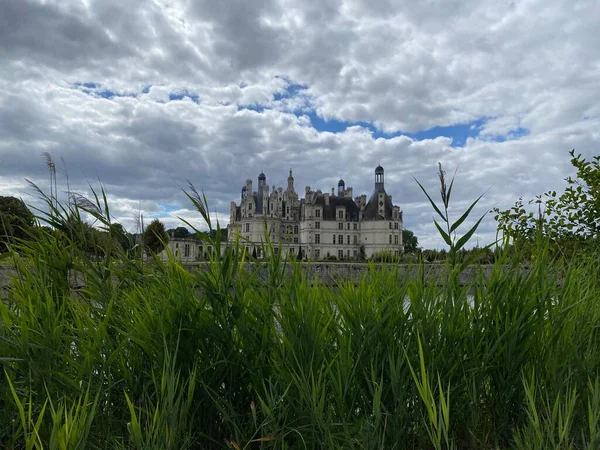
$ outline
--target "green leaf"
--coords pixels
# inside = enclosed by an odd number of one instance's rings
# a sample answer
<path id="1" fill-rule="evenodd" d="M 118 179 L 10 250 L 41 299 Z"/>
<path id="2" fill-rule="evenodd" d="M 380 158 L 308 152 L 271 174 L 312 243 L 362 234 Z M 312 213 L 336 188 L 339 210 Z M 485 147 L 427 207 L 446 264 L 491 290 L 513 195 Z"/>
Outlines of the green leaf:
<path id="1" fill-rule="evenodd" d="M 438 230 L 440 234 L 443 238 L 445 242 L 446 242 L 448 246 L 452 247 L 452 243 L 450 237 L 441 227 L 434 218 L 434 223 Z"/>
<path id="2" fill-rule="evenodd" d="M 464 221 L 468 216 L 474 207 L 483 196 L 485 193 L 479 196 L 470 206 L 462 216 L 451 226 L 450 231 L 451 232 L 455 231 Z"/>
<path id="3" fill-rule="evenodd" d="M 444 222 L 448 222 L 447 218 L 445 217 L 424 188 L 418 180 L 414 177 L 413 178 L 427 197 L 429 200 L 435 211 L 437 212 Z"/>
<path id="4" fill-rule="evenodd" d="M 458 168 L 458 166 L 457 166 L 454 173 L 449 187 L 447 192 L 446 199 L 446 204 L 445 206 L 447 210 L 448 206 L 448 205 L 450 201 L 450 198 L 453 185 Z"/>
<path id="5" fill-rule="evenodd" d="M 464 235 L 460 238 L 456 244 L 455 249 L 456 250 L 460 250 L 468 241 L 472 236 L 485 216 L 487 215 L 487 212 L 485 212 L 473 227 Z"/>

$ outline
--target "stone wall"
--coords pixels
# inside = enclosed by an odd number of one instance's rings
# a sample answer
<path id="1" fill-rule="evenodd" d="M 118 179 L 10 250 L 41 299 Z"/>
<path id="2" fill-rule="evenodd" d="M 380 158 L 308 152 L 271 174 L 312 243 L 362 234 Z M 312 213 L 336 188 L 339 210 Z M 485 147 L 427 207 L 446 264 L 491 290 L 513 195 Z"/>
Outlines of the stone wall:
<path id="1" fill-rule="evenodd" d="M 357 284 L 364 275 L 368 276 L 370 268 L 369 264 L 333 263 L 314 263 L 302 265 L 302 268 L 309 280 L 318 279 L 328 285 L 334 286 L 342 282 L 350 281 Z M 399 282 L 419 276 L 419 265 L 403 265 L 375 264 L 375 270 L 392 272 L 397 277 Z M 442 264 L 428 264 L 423 267 L 423 275 L 427 281 L 443 284 L 447 277 L 447 267 Z M 460 284 L 470 284 L 481 270 L 486 277 L 491 274 L 493 266 L 470 266 L 460 275 Z M 16 274 L 15 270 L 10 266 L 0 264 L 0 290 L 4 290 L 10 282 L 10 277 Z M 259 277 L 266 278 L 268 269 L 264 263 L 248 264 L 246 268 L 249 272 L 258 272 Z M 201 270 L 207 266 L 202 263 L 188 264 L 184 263 L 184 267 L 191 272 L 197 270 Z"/>

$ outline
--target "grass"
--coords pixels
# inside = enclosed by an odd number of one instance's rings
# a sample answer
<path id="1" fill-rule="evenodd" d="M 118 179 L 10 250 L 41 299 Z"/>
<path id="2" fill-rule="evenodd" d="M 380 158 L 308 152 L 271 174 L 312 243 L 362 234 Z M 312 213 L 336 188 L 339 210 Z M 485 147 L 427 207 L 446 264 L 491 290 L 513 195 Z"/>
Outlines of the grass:
<path id="1" fill-rule="evenodd" d="M 112 233 L 102 258 L 89 258 L 79 235 L 74 205 L 53 208 L 45 218 L 58 232 L 40 229 L 34 239 L 18 244 L 11 259 L 18 273 L 0 308 L 0 447 L 10 449 L 443 449 L 495 449 L 598 448 L 600 436 L 600 293 L 598 256 L 569 261 L 554 260 L 541 248 L 529 271 L 521 271 L 518 258 L 501 258 L 489 277 L 477 276 L 471 286 L 460 286 L 450 274 L 447 285 L 428 284 L 422 276 L 399 283 L 393 264 L 386 271 L 373 265 L 357 286 L 345 282 L 333 289 L 307 278 L 295 263 L 282 260 L 267 242 L 268 276 L 259 278 L 242 269 L 247 257 L 239 245 L 220 253 L 218 241 L 210 243 L 217 249 L 206 270 L 190 273 L 174 259 L 142 264 L 139 258 L 124 254 Z M 109 228 L 110 217 L 104 196 L 82 207 L 96 216 L 99 225 Z M 194 196 L 196 208 L 208 219 L 202 198 Z"/>

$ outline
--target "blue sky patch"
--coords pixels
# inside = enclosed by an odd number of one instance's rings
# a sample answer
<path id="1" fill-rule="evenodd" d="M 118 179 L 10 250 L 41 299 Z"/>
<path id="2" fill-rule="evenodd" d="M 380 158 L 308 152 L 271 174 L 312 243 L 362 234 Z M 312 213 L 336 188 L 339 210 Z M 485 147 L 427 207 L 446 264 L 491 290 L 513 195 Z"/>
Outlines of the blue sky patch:
<path id="1" fill-rule="evenodd" d="M 108 89 L 102 89 L 100 85 L 96 83 L 92 82 L 78 82 L 74 83 L 74 87 L 87 94 L 93 96 L 107 99 L 111 99 L 115 97 L 135 97 L 135 95 L 127 93 L 128 94 L 119 93 L 112 91 Z"/>
<path id="2" fill-rule="evenodd" d="M 190 94 L 186 91 L 182 91 L 180 92 L 174 92 L 169 94 L 169 100 L 171 101 L 175 101 L 182 100 L 187 97 L 195 103 L 199 104 L 200 103 L 199 96 L 194 94 Z"/>
<path id="3" fill-rule="evenodd" d="M 167 214 L 177 210 L 181 210 L 181 206 L 176 204 L 167 204 L 159 203 L 159 207 L 163 209 L 163 210 L 162 214 Z"/>
<path id="4" fill-rule="evenodd" d="M 518 139 L 525 136 L 529 135 L 529 130 L 525 128 L 520 127 L 516 128 L 518 129 L 512 130 L 505 135 L 503 136 L 495 136 L 494 141 L 499 142 L 503 142 Z"/>

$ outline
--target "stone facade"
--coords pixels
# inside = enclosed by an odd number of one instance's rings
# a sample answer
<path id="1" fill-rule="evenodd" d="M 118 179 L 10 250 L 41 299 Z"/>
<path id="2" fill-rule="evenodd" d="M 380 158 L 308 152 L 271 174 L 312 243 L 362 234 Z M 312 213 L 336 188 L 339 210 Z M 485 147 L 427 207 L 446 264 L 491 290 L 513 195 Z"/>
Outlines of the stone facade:
<path id="1" fill-rule="evenodd" d="M 388 252 L 397 256 L 402 250 L 402 212 L 399 206 L 393 205 L 391 196 L 386 193 L 384 185 L 384 169 L 379 165 L 375 170 L 374 190 L 368 200 L 366 194 L 353 198 L 353 190 L 340 179 L 337 192 L 324 193 L 319 190 L 313 191 L 308 185 L 305 189 L 304 198 L 300 198 L 295 190 L 293 174 L 290 168 L 286 189 L 273 187 L 269 189 L 264 172 L 259 175 L 257 191 L 253 191 L 252 180 L 248 179 L 242 189 L 240 203 L 230 202 L 230 222 L 228 226 L 228 239 L 233 242 L 238 236 L 249 252 L 261 258 L 261 248 L 267 236 L 277 250 L 286 253 L 291 257 L 301 256 L 311 260 L 337 259 L 342 260 L 357 260 L 363 256 L 367 258 L 378 252 Z"/>
<path id="2" fill-rule="evenodd" d="M 167 245 L 170 252 L 177 260 L 184 262 L 190 262 L 207 260 L 209 255 L 213 252 L 213 247 L 198 239 L 196 239 L 192 236 L 185 238 L 175 238 L 170 236 L 170 238 Z M 158 256 L 163 260 L 168 260 L 167 250 L 163 250 Z"/>

